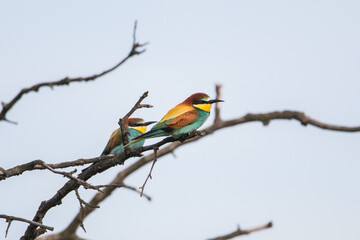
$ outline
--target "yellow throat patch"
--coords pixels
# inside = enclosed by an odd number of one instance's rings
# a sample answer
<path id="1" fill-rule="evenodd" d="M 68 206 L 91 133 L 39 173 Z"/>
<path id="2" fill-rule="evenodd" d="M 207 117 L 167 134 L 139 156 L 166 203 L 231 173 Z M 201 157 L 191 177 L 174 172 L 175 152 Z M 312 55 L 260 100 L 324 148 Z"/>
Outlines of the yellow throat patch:
<path id="1" fill-rule="evenodd" d="M 212 105 L 213 104 L 194 104 L 193 106 L 196 108 L 200 109 L 206 112 L 210 112 Z"/>
<path id="2" fill-rule="evenodd" d="M 147 128 L 147 126 L 141 126 L 137 127 L 130 127 L 136 130 L 141 132 L 143 134 L 146 132 Z"/>

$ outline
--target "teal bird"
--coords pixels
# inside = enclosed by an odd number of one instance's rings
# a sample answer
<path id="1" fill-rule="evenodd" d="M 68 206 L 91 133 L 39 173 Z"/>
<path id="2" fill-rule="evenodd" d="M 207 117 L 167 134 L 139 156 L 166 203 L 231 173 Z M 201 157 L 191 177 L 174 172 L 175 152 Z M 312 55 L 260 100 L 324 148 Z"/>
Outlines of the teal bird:
<path id="1" fill-rule="evenodd" d="M 118 155 L 124 152 L 124 149 L 122 141 L 121 128 L 117 128 L 112 134 L 110 138 L 101 155 L 102 156 L 110 154 Z M 153 123 L 155 123 L 155 121 L 145 122 L 143 119 L 139 118 L 129 118 L 126 123 L 126 127 L 128 128 L 128 134 L 129 142 L 136 137 L 141 135 L 145 133 L 147 129 L 147 126 Z M 144 143 L 144 140 L 140 141 L 139 141 L 135 144 L 133 144 L 131 148 L 135 149 L 136 148 L 142 147 Z"/>
<path id="2" fill-rule="evenodd" d="M 134 138 L 127 146 L 132 146 L 140 142 L 142 142 L 146 139 L 167 136 L 172 136 L 177 139 L 180 139 L 188 133 L 197 129 L 202 126 L 209 116 L 211 107 L 213 103 L 219 102 L 223 102 L 223 100 L 210 99 L 208 95 L 204 93 L 196 93 L 187 98 L 185 101 L 179 104 L 169 111 L 161 120 L 161 121 L 154 125 L 150 131 Z"/>

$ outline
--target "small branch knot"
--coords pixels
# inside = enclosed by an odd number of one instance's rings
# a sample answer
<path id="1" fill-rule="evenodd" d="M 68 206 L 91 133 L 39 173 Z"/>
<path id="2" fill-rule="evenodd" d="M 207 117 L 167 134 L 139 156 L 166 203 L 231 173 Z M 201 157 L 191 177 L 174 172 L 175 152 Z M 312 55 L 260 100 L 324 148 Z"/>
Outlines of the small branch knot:
<path id="1" fill-rule="evenodd" d="M 263 119 L 262 122 L 264 126 L 268 126 L 270 122 L 271 121 L 267 119 Z"/>

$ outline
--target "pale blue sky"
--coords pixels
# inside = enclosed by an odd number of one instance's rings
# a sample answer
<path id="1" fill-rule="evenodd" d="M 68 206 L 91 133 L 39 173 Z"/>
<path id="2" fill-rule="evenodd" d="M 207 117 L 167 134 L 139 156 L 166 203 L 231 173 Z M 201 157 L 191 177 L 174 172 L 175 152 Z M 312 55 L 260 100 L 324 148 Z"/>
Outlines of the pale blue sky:
<path id="1" fill-rule="evenodd" d="M 152 110 L 140 110 L 134 115 L 150 120 L 158 120 L 171 108 L 194 92 L 205 92 L 214 97 L 214 83 L 223 83 L 223 119 L 231 119 L 249 112 L 266 112 L 286 109 L 303 111 L 320 121 L 351 126 L 360 125 L 359 96 L 360 84 L 360 3 L 356 1 L 242 1 L 63 1 L 59 2 L 39 1 L 0 1 L 0 100 L 7 102 L 21 89 L 39 82 L 57 80 L 67 76 L 85 76 L 100 72 L 116 63 L 127 54 L 131 46 L 133 23 L 138 20 L 137 38 L 141 42 L 150 42 L 145 53 L 132 59 L 118 70 L 94 82 L 73 84 L 69 87 L 46 89 L 26 95 L 8 114 L 9 119 L 19 121 L 18 126 L 0 122 L 0 166 L 6 169 L 36 159 L 41 159 L 49 163 L 94 157 L 100 154 L 119 118 L 128 111 L 144 91 L 149 91 L 149 97 L 144 101 L 155 106 Z M 129 191 L 119 190 L 84 222 L 88 232 L 78 231 L 79 235 L 88 239 L 204 239 L 233 231 L 239 223 L 244 229 L 273 221 L 274 228 L 242 238 L 260 240 L 345 239 L 354 240 L 360 238 L 360 147 L 360 133 L 343 133 L 320 130 L 310 126 L 304 127 L 294 121 L 275 121 L 265 128 L 259 123 L 252 123 L 220 131 L 196 143 L 177 150 L 175 159 L 171 154 L 158 162 L 145 191 L 154 198 L 150 203 Z M 46 171 L 28 173 L 0 182 L 3 195 L 0 200 L 0 213 L 32 219 L 41 201 L 49 199 L 67 180 Z M 49 211 L 43 222 L 61 231 L 79 210 L 75 194 L 71 193 L 61 205 Z M 114 168 L 89 181 L 95 183 L 106 184 L 122 169 L 136 160 L 129 160 L 125 165 Z M 141 186 L 149 170 L 149 165 L 126 180 L 129 185 Z M 13 222 L 8 239 L 18 239 L 26 228 L 26 224 Z M 96 192 L 80 190 L 84 199 L 89 200 Z M 4 234 L 6 227 L 5 221 L 0 221 L 0 237 Z M 205 125 L 210 125 L 211 117 Z"/>

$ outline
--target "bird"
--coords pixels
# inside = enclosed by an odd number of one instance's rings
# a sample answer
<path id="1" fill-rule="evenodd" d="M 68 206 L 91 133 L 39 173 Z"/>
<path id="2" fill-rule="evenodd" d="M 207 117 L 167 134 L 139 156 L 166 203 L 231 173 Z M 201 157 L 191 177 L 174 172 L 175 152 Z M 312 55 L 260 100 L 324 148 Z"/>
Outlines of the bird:
<path id="1" fill-rule="evenodd" d="M 209 117 L 211 108 L 213 103 L 225 101 L 216 99 L 211 99 L 208 95 L 204 93 L 195 93 L 189 97 L 183 102 L 179 104 L 170 110 L 158 123 L 153 126 L 151 130 L 147 132 L 132 139 L 132 140 L 129 144 L 125 145 L 125 147 L 134 145 L 147 139 L 152 138 L 167 136 L 171 136 L 177 139 L 181 139 L 185 136 L 190 132 L 196 130 L 203 125 L 203 124 L 207 119 Z"/>
<path id="2" fill-rule="evenodd" d="M 119 128 L 114 131 L 113 132 L 109 140 L 102 153 L 101 152 L 101 156 L 104 156 L 110 154 L 118 155 L 124 152 L 124 147 L 123 145 L 121 129 Z M 147 126 L 151 124 L 156 122 L 157 121 L 152 121 L 146 122 L 141 118 L 129 118 L 126 123 L 126 127 L 128 128 L 128 134 L 129 141 L 130 143 L 132 139 L 145 133 L 147 129 Z M 145 141 L 138 141 L 137 143 L 132 146 L 132 149 L 138 148 L 143 146 L 144 142 Z"/>

